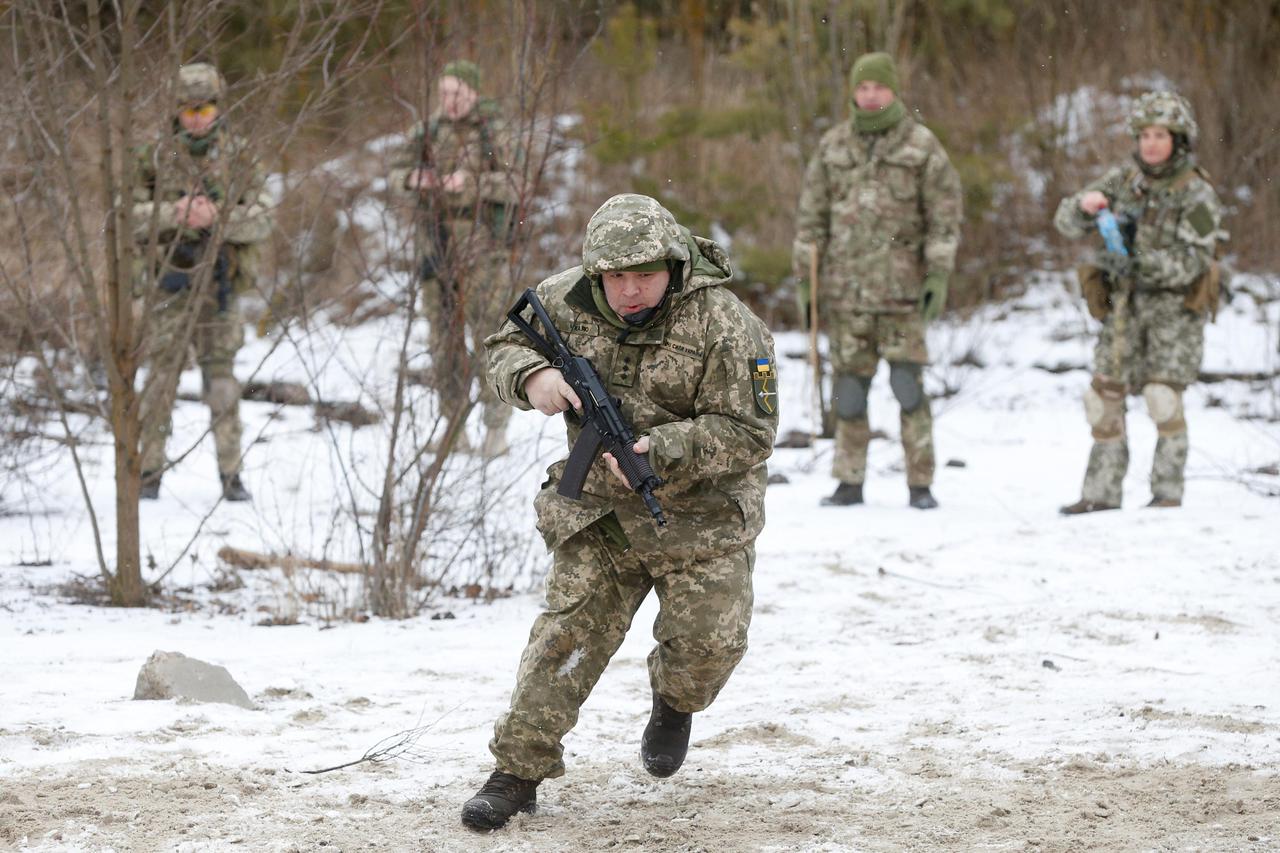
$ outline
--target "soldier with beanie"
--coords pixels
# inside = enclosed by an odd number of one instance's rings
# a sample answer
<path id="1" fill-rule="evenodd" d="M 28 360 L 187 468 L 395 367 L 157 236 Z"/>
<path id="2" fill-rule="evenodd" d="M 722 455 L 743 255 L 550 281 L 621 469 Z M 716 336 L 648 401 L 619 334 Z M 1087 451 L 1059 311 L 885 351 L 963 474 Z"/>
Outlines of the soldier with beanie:
<path id="1" fill-rule="evenodd" d="M 480 97 L 481 77 L 479 68 L 469 61 L 457 60 L 445 64 L 436 82 L 437 105 L 429 120 L 413 127 L 394 159 L 388 178 L 389 189 L 413 198 L 417 265 L 422 289 L 420 303 L 428 324 L 428 347 L 432 362 L 430 377 L 446 422 L 470 396 L 473 381 L 478 380 L 485 435 L 481 451 L 486 458 L 498 456 L 507 451 L 506 428 L 511 411 L 491 394 L 484 381 L 482 337 L 496 326 L 514 298 L 510 270 L 519 210 L 519 148 L 493 101 Z M 458 432 L 454 449 L 468 451 L 471 447 L 464 430 Z"/>
<path id="2" fill-rule="evenodd" d="M 930 403 L 923 386 L 923 369 L 928 360 L 924 327 L 943 311 L 957 251 L 962 210 L 960 180 L 938 138 L 910 116 L 901 99 L 897 69 L 890 55 L 872 52 L 859 58 L 851 71 L 852 116 L 825 133 L 807 167 L 798 209 L 793 264 L 801 283 L 801 301 L 807 301 L 811 255 L 817 252 L 821 319 L 828 333 L 834 380 L 832 400 L 837 421 L 833 473 L 839 483 L 833 494 L 823 499 L 825 505 L 848 506 L 862 503 L 869 439 L 868 394 L 880 360 L 888 361 L 890 386 L 901 407 L 900 423 L 911 507 L 928 510 L 938 505 L 931 491 L 935 464 Z"/>

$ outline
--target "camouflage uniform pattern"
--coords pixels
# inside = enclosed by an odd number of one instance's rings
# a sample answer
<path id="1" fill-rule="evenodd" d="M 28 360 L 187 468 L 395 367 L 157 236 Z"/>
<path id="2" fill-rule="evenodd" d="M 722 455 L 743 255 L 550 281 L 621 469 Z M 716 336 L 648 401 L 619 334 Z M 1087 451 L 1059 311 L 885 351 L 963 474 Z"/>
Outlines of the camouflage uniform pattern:
<path id="1" fill-rule="evenodd" d="M 511 412 L 488 389 L 480 340 L 498 326 L 515 297 L 510 274 L 510 237 L 519 196 L 516 179 L 517 146 L 490 101 L 480 101 L 467 117 L 453 121 L 441 113 L 412 128 L 394 159 L 388 178 L 390 189 L 415 197 L 416 254 L 433 273 L 422 280 L 421 307 L 429 325 L 428 338 L 434 388 L 444 401 L 459 400 L 469 394 L 472 379 L 479 379 L 484 424 L 490 433 L 503 433 Z M 440 190 L 422 193 L 405 184 L 414 169 L 428 164 L 441 179 L 460 170 L 468 175 L 463 187 L 455 192 Z M 466 331 L 470 328 L 476 344 L 468 347 Z"/>
<path id="2" fill-rule="evenodd" d="M 179 134 L 137 150 L 137 176 L 132 209 L 134 232 L 142 257 L 157 256 L 161 262 L 153 267 L 141 262 L 135 267 L 135 292 L 142 297 L 155 298 L 144 352 L 149 374 L 142 398 L 142 471 L 159 472 L 166 467 L 165 451 L 180 375 L 188 363 L 188 350 L 194 345 L 196 361 L 201 369 L 205 402 L 210 408 L 219 474 L 237 474 L 241 467 L 240 386 L 233 372 L 235 356 L 243 342 L 243 327 L 235 296 L 254 287 L 258 263 L 257 245 L 269 236 L 273 220 L 272 205 L 261 170 L 251 161 L 244 141 L 221 129 L 215 129 L 205 152 L 196 156 Z M 160 278 L 169 268 L 171 245 L 179 241 L 198 241 L 211 239 L 226 247 L 231 259 L 230 294 L 223 296 L 226 308 L 222 310 L 210 270 L 213 252 L 204 252 L 203 274 L 193 273 L 191 287 L 176 294 L 156 293 Z M 205 193 L 219 205 L 219 219 L 208 234 L 174 225 L 176 203 L 184 195 Z"/>
<path id="3" fill-rule="evenodd" d="M 1117 216 L 1131 216 L 1136 222 L 1132 251 L 1135 272 L 1132 279 L 1112 288 L 1112 302 L 1119 306 L 1105 317 L 1094 353 L 1094 379 L 1086 397 L 1086 411 L 1094 436 L 1082 493 L 1084 500 L 1119 506 L 1129 458 L 1125 429 L 1126 395 L 1143 393 L 1159 434 L 1150 480 L 1155 499 L 1181 500 L 1184 490 L 1184 470 L 1189 444 L 1181 397 L 1183 390 L 1197 378 L 1203 353 L 1205 314 L 1190 311 L 1183 303 L 1194 284 L 1206 273 L 1218 243 L 1227 237 L 1221 227 L 1222 206 L 1211 185 L 1195 166 L 1190 154 L 1174 154 L 1171 174 L 1153 178 L 1135 164 L 1113 166 L 1098 180 L 1060 202 L 1054 225 L 1065 237 L 1080 238 L 1096 231 L 1095 218 L 1078 207 L 1084 193 L 1102 191 Z M 1164 92 L 1146 94 L 1136 103 L 1130 123 L 1135 133 L 1155 123 L 1195 140 L 1196 128 L 1185 102 L 1178 96 Z"/>
<path id="4" fill-rule="evenodd" d="M 766 464 L 776 432 L 777 414 L 757 406 L 751 371 L 760 359 L 773 365 L 774 345 L 766 327 L 724 286 L 733 275 L 729 259 L 717 244 L 691 235 L 651 198 L 626 194 L 609 200 L 588 225 L 583 264 L 543 281 L 536 290 L 571 349 L 591 360 L 638 434 L 650 437 L 649 462 L 665 483 L 657 492 L 670 524 L 657 529 L 639 497 L 616 481 L 602 459 L 589 472 L 581 500 L 567 499 L 556 492 L 566 461 L 555 462 L 535 502 L 539 528 L 555 560 L 547 585 L 547 607 L 534 626 L 508 713 L 498 721 L 491 747 L 500 768 L 529 780 L 562 774 L 560 740 L 576 722 L 577 711 L 625 634 L 635 610 L 652 586 L 662 604 L 650 664 L 652 685 L 677 710 L 692 712 L 708 707 L 744 653 L 750 616 L 753 543 L 763 526 Z M 665 303 L 647 324 L 622 330 L 598 308 L 593 292 L 599 272 L 660 259 L 677 264 Z M 531 408 L 522 390 L 527 376 L 549 365 L 511 323 L 487 340 L 490 380 L 499 398 L 520 409 Z M 571 446 L 581 430 L 570 420 L 567 435 Z"/>
<path id="5" fill-rule="evenodd" d="M 882 133 L 860 133 L 851 119 L 826 132 L 807 168 L 799 205 L 793 264 L 807 276 L 811 246 L 817 246 L 819 261 L 819 305 L 830 333 L 832 365 L 840 388 L 853 387 L 840 376 L 856 377 L 868 385 L 880 358 L 902 365 L 899 370 L 917 372 L 928 360 L 924 340 L 924 323 L 917 310 L 926 273 L 950 274 L 954 268 L 962 211 L 960 180 L 940 143 L 927 128 L 908 117 Z M 839 413 L 833 474 L 843 482 L 863 483 L 870 430 L 864 404 L 851 407 L 858 415 L 848 416 L 850 408 L 833 399 Z M 931 485 L 934 465 L 931 410 L 926 396 L 919 405 L 901 415 L 902 437 L 910 486 Z"/>

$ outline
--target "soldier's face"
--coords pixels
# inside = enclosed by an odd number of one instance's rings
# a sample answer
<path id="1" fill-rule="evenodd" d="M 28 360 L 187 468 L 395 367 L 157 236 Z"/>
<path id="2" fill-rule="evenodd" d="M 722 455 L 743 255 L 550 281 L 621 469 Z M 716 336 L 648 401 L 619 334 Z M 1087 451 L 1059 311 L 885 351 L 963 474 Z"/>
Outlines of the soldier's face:
<path id="1" fill-rule="evenodd" d="M 602 273 L 602 277 L 607 303 L 618 315 L 624 316 L 657 306 L 661 301 L 668 285 L 670 274 L 667 270 L 650 272 L 624 271 Z"/>
<path id="2" fill-rule="evenodd" d="M 854 91 L 854 101 L 858 108 L 865 111 L 879 111 L 892 104 L 895 99 L 895 94 L 891 88 L 879 82 L 867 80 L 857 84 Z"/>
<path id="3" fill-rule="evenodd" d="M 1148 165 L 1155 166 L 1167 161 L 1173 152 L 1174 142 L 1171 132 L 1163 126 L 1153 125 L 1142 129 L 1138 138 L 1139 155 L 1143 162 Z"/>
<path id="4" fill-rule="evenodd" d="M 478 95 L 469 85 L 456 77 L 446 76 L 440 79 L 438 83 L 438 94 L 443 114 L 451 120 L 458 120 L 468 115 L 477 102 Z"/>
<path id="5" fill-rule="evenodd" d="M 219 115 L 218 106 L 210 101 L 205 103 L 189 104 L 184 105 L 178 112 L 178 121 L 183 130 L 194 137 L 200 137 L 206 135 L 212 129 Z"/>

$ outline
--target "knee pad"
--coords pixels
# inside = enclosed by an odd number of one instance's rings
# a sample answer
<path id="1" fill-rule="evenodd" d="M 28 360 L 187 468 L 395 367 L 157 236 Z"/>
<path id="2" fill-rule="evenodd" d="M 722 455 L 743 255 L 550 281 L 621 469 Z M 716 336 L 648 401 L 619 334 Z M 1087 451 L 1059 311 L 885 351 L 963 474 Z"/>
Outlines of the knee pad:
<path id="1" fill-rule="evenodd" d="M 843 420 L 854 420 L 864 417 L 867 412 L 868 394 L 872 378 L 850 374 L 840 374 L 835 377 L 833 392 L 833 404 L 837 417 Z"/>
<path id="2" fill-rule="evenodd" d="M 1163 435 L 1179 432 L 1185 427 L 1185 423 L 1181 390 L 1162 383 L 1149 383 L 1143 386 L 1143 396 L 1150 416 L 1157 426 L 1158 432 Z"/>
<path id="3" fill-rule="evenodd" d="M 924 403 L 925 399 L 922 378 L 922 367 L 918 364 L 903 362 L 895 362 L 890 364 L 890 386 L 904 413 L 910 413 L 916 410 Z"/>
<path id="4" fill-rule="evenodd" d="M 1103 382 L 1096 378 L 1084 394 L 1084 403 L 1086 419 L 1093 430 L 1094 438 L 1101 441 L 1118 439 L 1124 435 L 1124 393 L 1122 389 L 1118 389 L 1111 383 Z"/>

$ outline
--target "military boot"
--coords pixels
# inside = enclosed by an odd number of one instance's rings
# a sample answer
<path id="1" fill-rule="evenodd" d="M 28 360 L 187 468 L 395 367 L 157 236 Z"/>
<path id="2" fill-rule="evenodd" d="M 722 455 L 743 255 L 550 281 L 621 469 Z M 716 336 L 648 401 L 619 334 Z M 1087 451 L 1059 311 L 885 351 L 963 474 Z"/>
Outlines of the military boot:
<path id="1" fill-rule="evenodd" d="M 244 486 L 238 473 L 228 475 L 224 474 L 220 476 L 222 487 L 222 498 L 227 501 L 236 502 L 243 502 L 251 500 L 251 495 Z"/>
<path id="2" fill-rule="evenodd" d="M 141 486 L 139 494 L 139 498 L 143 500 L 154 500 L 158 499 L 161 480 L 161 474 L 158 472 L 149 472 L 143 471 L 141 479 Z"/>
<path id="3" fill-rule="evenodd" d="M 1175 508 L 1182 506 L 1182 501 L 1177 498 L 1165 498 L 1153 497 L 1146 506 L 1149 508 Z"/>
<path id="4" fill-rule="evenodd" d="M 820 504 L 824 506 L 845 506 L 861 504 L 864 502 L 863 495 L 863 484 L 840 482 L 833 494 L 822 498 Z"/>
<path id="5" fill-rule="evenodd" d="M 494 771 L 478 793 L 464 804 L 462 811 L 462 823 L 467 827 L 478 830 L 493 830 L 501 827 L 518 812 L 522 811 L 531 813 L 536 811 L 536 788 L 540 782 L 527 780 L 505 772 Z"/>
<path id="6" fill-rule="evenodd" d="M 681 766 L 686 756 L 691 728 L 692 713 L 684 713 L 677 711 L 665 702 L 655 690 L 651 716 L 642 736 L 641 747 L 642 762 L 647 772 L 656 777 L 663 778 L 673 775 Z"/>
<path id="7" fill-rule="evenodd" d="M 932 494 L 929 486 L 909 486 L 909 506 L 913 508 L 924 510 L 938 508 L 938 503 Z"/>
<path id="8" fill-rule="evenodd" d="M 1075 503 L 1061 507 L 1059 510 L 1060 514 L 1069 516 L 1102 511 L 1115 510 L 1121 508 L 1117 505 L 1109 504 L 1081 499 Z"/>

